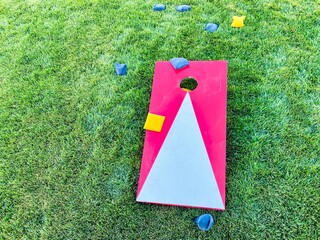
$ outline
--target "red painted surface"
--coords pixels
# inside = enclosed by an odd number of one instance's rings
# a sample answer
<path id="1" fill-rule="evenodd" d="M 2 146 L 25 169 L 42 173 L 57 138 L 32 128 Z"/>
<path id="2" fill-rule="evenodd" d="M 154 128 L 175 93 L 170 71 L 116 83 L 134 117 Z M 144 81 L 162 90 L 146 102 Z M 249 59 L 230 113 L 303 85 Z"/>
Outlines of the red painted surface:
<path id="1" fill-rule="evenodd" d="M 152 166 L 174 120 L 186 94 L 180 87 L 181 81 L 186 78 L 191 77 L 197 80 L 198 84 L 197 88 L 190 92 L 191 99 L 200 129 L 208 154 L 224 205 L 225 205 L 225 183 L 226 161 L 226 112 L 227 90 L 227 61 L 190 61 L 190 65 L 180 70 L 176 70 L 171 66 L 170 62 L 156 62 L 149 111 L 150 113 L 162 115 L 166 117 L 161 133 L 146 131 L 142 161 L 138 186 L 137 196 L 138 196 Z M 185 151 L 193 151 L 191 149 Z"/>

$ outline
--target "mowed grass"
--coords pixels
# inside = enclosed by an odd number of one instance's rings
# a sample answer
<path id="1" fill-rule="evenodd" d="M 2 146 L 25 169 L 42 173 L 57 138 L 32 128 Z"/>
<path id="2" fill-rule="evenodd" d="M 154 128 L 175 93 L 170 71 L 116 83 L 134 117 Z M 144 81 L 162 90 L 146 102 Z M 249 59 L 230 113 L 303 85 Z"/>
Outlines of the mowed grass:
<path id="1" fill-rule="evenodd" d="M 152 12 L 153 1 L 134 0 L 54 1 L 18 1 L 2 0 L 0 4 L 0 239 L 320 239 L 320 232 L 320 99 L 319 44 L 320 40 L 319 1 L 286 0 L 282 1 L 211 1 L 207 0 L 163 1 L 168 7 L 164 12 Z M 135 198 L 144 138 L 143 126 L 148 110 L 155 61 L 168 60 L 173 57 L 184 57 L 190 60 L 228 60 L 228 75 L 227 160 L 227 199 L 226 210 L 222 212 L 135 203 Z M 198 230 L 192 219 L 203 213 L 211 213 L 216 221 L 214 226 L 208 233 Z M 246 15 L 245 27 L 241 29 L 230 28 L 232 15 Z M 128 64 L 128 76 L 116 77 L 113 65 L 116 61 Z M 218 32 L 212 34 L 203 30 L 208 21 L 220 24 Z M 191 12 L 177 13 L 174 7 L 180 4 L 191 4 Z"/>

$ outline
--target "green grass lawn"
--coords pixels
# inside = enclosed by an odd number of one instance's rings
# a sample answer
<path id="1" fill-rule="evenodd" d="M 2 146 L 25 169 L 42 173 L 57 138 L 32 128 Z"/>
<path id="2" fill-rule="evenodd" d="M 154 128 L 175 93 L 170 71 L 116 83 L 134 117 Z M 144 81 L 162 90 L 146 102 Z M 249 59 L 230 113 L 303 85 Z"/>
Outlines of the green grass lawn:
<path id="1" fill-rule="evenodd" d="M 157 1 L 98 0 L 92 1 L 33 0 L 21 1 L 1 0 L 0 5 L 0 239 L 320 239 L 320 233 L 320 58 L 320 14 L 319 1 L 286 0 L 282 1 L 237 1 L 233 4 L 228 1 L 193 0 L 163 1 L 168 7 L 165 12 L 153 12 L 152 7 Z M 143 204 L 135 202 L 144 137 L 143 125 L 148 111 L 155 61 L 168 60 L 173 57 L 184 57 L 190 60 L 228 60 L 227 195 L 226 211 L 221 212 Z M 209 232 L 199 231 L 191 219 L 203 213 L 211 213 L 217 222 Z M 240 29 L 230 28 L 232 15 L 246 15 L 245 27 Z M 128 76 L 116 77 L 113 64 L 117 61 L 128 64 Z M 212 34 L 202 30 L 208 21 L 220 24 L 218 32 Z M 180 4 L 191 4 L 191 12 L 177 13 L 174 7 Z"/>

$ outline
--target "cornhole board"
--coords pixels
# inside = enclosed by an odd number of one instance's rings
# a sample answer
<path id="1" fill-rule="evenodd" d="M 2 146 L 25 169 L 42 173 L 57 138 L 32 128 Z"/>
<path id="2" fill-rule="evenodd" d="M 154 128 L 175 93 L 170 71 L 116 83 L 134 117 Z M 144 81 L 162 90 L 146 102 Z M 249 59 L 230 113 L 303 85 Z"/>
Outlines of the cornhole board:
<path id="1" fill-rule="evenodd" d="M 227 89 L 227 61 L 190 61 L 190 65 L 180 70 L 175 70 L 169 62 L 160 61 L 155 64 L 154 78 L 149 109 L 149 113 L 163 116 L 164 120 L 160 131 L 146 130 L 142 160 L 136 200 L 140 202 L 220 210 L 225 210 L 225 183 L 226 161 L 226 111 Z M 198 85 L 194 90 L 188 92 L 180 88 L 181 80 L 191 77 L 197 81 Z"/>

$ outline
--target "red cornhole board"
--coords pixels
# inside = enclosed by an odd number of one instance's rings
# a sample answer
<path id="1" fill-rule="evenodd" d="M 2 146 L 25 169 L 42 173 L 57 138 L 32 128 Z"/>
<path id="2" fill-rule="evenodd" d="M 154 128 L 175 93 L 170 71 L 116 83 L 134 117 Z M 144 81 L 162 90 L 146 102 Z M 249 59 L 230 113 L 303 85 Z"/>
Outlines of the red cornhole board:
<path id="1" fill-rule="evenodd" d="M 136 200 L 140 202 L 221 210 L 225 210 L 225 183 L 226 161 L 226 112 L 227 90 L 227 61 L 191 61 L 189 66 L 176 71 L 169 62 L 156 62 L 150 104 L 149 113 L 160 115 L 166 117 L 160 132 L 147 130 L 146 132 Z M 198 85 L 193 91 L 187 92 L 180 88 L 181 80 L 191 77 L 197 81 Z"/>

